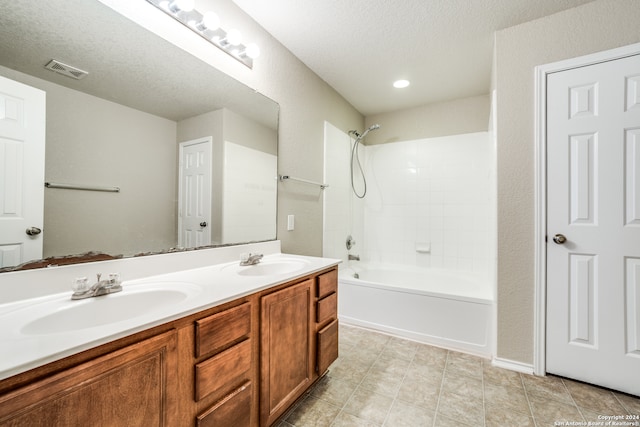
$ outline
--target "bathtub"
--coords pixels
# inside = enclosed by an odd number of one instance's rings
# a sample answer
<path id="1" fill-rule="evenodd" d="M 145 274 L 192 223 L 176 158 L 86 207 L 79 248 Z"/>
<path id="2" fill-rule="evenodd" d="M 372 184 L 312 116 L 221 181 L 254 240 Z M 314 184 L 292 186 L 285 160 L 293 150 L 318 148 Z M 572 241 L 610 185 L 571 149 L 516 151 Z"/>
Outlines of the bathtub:
<path id="1" fill-rule="evenodd" d="M 341 267 L 339 272 L 338 315 L 342 323 L 371 329 L 420 342 L 490 358 L 492 353 L 494 294 L 492 284 L 487 280 L 459 272 L 447 270 L 380 264 L 353 263 L 349 266 Z M 356 272 L 359 278 L 353 277 Z"/>

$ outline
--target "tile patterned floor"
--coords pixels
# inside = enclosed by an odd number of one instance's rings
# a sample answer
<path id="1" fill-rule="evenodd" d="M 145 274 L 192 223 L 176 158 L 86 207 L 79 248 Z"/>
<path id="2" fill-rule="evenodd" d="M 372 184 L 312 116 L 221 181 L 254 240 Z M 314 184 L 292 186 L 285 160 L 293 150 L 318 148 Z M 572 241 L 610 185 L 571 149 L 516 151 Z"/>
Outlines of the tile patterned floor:
<path id="1" fill-rule="evenodd" d="M 459 426 L 483 427 L 586 425 L 590 422 L 602 422 L 598 415 L 640 415 L 640 399 L 619 393 L 552 376 L 537 377 L 493 367 L 488 360 L 421 344 L 357 328 L 340 326 L 340 357 L 331 367 L 329 373 L 310 390 L 297 406 L 293 407 L 276 427 L 361 427 L 416 427 L 420 426 L 439 427 Z"/>

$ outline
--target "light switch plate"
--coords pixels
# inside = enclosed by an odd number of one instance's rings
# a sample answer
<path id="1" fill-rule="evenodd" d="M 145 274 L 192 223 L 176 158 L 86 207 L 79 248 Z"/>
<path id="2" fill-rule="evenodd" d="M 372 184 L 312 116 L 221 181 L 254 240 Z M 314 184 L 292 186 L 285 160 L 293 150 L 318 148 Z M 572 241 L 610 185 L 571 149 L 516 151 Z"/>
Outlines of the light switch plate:
<path id="1" fill-rule="evenodd" d="M 293 231 L 295 227 L 295 216 L 293 215 L 288 215 L 287 220 L 287 230 L 289 231 Z"/>

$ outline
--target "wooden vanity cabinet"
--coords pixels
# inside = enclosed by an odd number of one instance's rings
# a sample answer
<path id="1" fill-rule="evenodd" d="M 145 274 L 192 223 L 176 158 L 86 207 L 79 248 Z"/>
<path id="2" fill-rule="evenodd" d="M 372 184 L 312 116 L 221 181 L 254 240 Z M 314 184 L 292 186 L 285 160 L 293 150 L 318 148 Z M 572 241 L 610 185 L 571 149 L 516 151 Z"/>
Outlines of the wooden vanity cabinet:
<path id="1" fill-rule="evenodd" d="M 337 269 L 333 268 L 181 318 L 85 351 L 0 381 L 0 426 L 98 426 L 243 427 L 269 426 L 276 422 L 319 377 L 336 358 L 338 346 L 337 299 Z"/>

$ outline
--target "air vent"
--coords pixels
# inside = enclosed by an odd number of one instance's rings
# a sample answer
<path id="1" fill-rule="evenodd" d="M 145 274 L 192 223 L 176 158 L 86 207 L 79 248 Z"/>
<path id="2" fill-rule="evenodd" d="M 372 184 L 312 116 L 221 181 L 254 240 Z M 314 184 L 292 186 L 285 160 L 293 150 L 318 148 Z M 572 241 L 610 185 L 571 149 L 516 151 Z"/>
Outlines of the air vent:
<path id="1" fill-rule="evenodd" d="M 52 59 L 45 67 L 45 68 L 55 72 L 77 80 L 81 80 L 88 75 L 88 72 Z"/>

